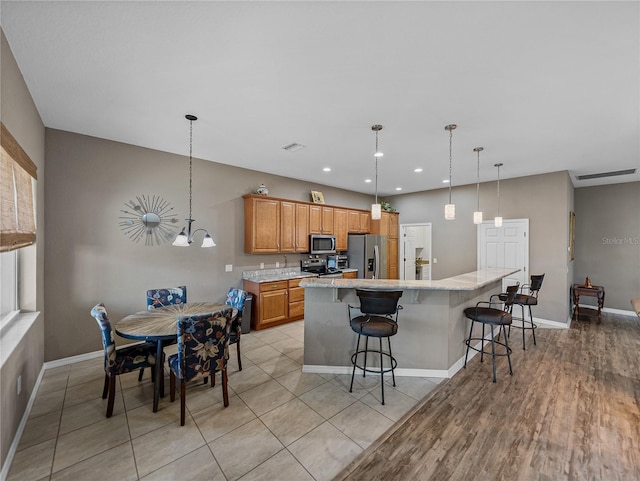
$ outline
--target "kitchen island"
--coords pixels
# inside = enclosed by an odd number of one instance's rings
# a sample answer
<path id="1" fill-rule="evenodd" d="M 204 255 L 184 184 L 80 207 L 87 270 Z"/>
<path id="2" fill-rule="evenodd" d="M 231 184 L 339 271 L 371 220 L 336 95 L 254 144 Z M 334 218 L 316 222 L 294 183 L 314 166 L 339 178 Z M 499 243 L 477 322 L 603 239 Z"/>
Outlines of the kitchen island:
<path id="1" fill-rule="evenodd" d="M 322 279 L 309 278 L 301 281 L 300 286 L 305 288 L 304 326 L 305 325 L 303 372 L 344 374 L 351 373 L 352 366 L 349 359 L 355 350 L 357 335 L 349 328 L 348 305 L 360 306 L 355 289 L 403 290 L 399 303 L 403 307 L 398 316 L 398 333 L 391 338 L 393 354 L 398 362 L 395 375 L 449 378 L 463 366 L 466 347 L 465 342 L 470 325 L 462 311 L 467 307 L 473 306 L 479 301 L 489 300 L 491 294 L 502 292 L 502 279 L 519 270 L 489 268 L 440 280 Z"/>

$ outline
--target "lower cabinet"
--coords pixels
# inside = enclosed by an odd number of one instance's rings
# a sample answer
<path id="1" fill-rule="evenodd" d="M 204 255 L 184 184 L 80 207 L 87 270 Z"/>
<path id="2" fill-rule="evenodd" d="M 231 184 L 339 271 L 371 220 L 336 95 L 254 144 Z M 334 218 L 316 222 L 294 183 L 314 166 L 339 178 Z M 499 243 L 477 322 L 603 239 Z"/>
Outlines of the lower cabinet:
<path id="1" fill-rule="evenodd" d="M 301 279 L 291 279 L 278 281 L 257 283 L 247 280 L 243 280 L 243 289 L 253 294 L 252 329 L 258 330 L 296 320 L 302 319 L 304 315 L 304 288 L 298 286 Z"/>
<path id="2" fill-rule="evenodd" d="M 348 279 L 346 278 L 352 279 L 356 279 L 357 277 L 357 271 L 352 271 L 354 272 L 344 272 L 343 274 L 343 278 Z"/>

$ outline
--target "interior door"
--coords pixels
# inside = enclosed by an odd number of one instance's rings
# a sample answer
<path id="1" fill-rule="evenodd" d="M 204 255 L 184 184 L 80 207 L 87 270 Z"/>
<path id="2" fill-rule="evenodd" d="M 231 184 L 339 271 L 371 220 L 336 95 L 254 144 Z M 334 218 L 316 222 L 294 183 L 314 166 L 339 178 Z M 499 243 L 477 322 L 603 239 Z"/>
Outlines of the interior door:
<path id="1" fill-rule="evenodd" d="M 400 231 L 401 241 L 400 245 L 401 273 L 401 279 L 408 280 L 431 280 L 431 223 L 425 223 L 423 224 L 404 224 L 400 226 Z M 419 257 L 422 262 L 419 271 L 421 276 L 417 276 L 416 261 Z"/>
<path id="2" fill-rule="evenodd" d="M 404 233 L 402 237 L 404 246 L 403 263 L 403 279 L 408 280 L 416 280 L 415 249 L 415 242 L 416 226 L 407 226 L 403 228 Z"/>
<path id="3" fill-rule="evenodd" d="M 521 285 L 529 282 L 529 247 L 528 243 L 529 233 L 529 223 L 528 219 L 503 220 L 503 227 L 496 228 L 493 221 L 486 221 L 478 226 L 478 270 L 489 267 L 508 268 L 519 268 L 519 271 L 503 279 L 503 292 L 507 286 L 517 282 Z"/>

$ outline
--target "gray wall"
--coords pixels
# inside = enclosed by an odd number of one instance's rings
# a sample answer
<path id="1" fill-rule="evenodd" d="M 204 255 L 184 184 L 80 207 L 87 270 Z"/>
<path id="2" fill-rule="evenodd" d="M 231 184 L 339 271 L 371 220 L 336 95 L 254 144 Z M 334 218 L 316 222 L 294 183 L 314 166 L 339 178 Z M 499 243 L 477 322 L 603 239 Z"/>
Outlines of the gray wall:
<path id="1" fill-rule="evenodd" d="M 310 190 L 322 190 L 327 204 L 368 209 L 373 197 L 319 185 L 196 159 L 193 164 L 193 206 L 194 228 L 207 228 L 218 246 L 206 250 L 194 245 L 189 248 L 176 248 L 169 243 L 152 247 L 134 243 L 123 234 L 118 223 L 125 202 L 142 194 L 159 195 L 172 204 L 180 219 L 188 218 L 188 157 L 171 154 L 62 131 L 46 129 L 47 176 L 46 191 L 47 238 L 45 291 L 47 311 L 45 360 L 53 360 L 97 350 L 101 347 L 97 325 L 88 312 L 97 302 L 105 302 L 112 323 L 130 313 L 146 308 L 145 293 L 147 289 L 167 286 L 188 285 L 188 300 L 224 301 L 228 286 L 241 286 L 241 271 L 259 268 L 260 261 L 267 267 L 275 267 L 276 260 L 283 266 L 284 255 L 249 255 L 244 253 L 244 216 L 242 195 L 253 192 L 262 182 L 268 186 L 271 196 L 308 201 Z M 302 256 L 289 254 L 289 265 L 297 265 Z M 188 151 L 188 125 L 185 120 L 185 150 Z M 233 272 L 225 273 L 225 264 L 233 264 Z M 194 151 L 198 137 L 194 131 Z"/>
<path id="2" fill-rule="evenodd" d="M 530 237 L 529 242 L 530 273 L 546 273 L 539 304 L 534 315 L 539 318 L 565 323 L 569 316 L 569 301 L 568 294 L 570 286 L 568 252 L 568 226 L 569 212 L 572 208 L 573 188 L 567 171 L 500 181 L 500 213 L 504 219 L 529 218 Z M 473 223 L 473 212 L 476 208 L 476 185 L 453 187 L 452 199 L 456 206 L 456 220 L 444 221 L 444 205 L 448 200 L 448 190 L 444 189 L 396 196 L 387 199 L 400 213 L 400 224 L 432 222 L 432 256 L 438 258 L 438 263 L 432 266 L 432 279 L 440 279 L 475 270 L 477 265 L 477 227 Z M 480 207 L 486 221 L 497 215 L 497 182 L 481 183 Z"/>
<path id="3" fill-rule="evenodd" d="M 582 284 L 588 275 L 594 285 L 601 285 L 606 288 L 605 307 L 630 311 L 630 298 L 640 296 L 640 182 L 580 188 L 575 190 L 576 206 L 576 259 L 574 277 L 574 282 Z M 588 298 L 584 298 L 584 303 L 594 303 Z"/>
<path id="4" fill-rule="evenodd" d="M 43 291 L 44 281 L 44 187 L 45 181 L 44 156 L 44 127 L 5 37 L 3 31 L 1 35 L 0 96 L 0 111 L 2 115 L 2 121 L 37 166 L 36 209 L 37 239 L 36 245 L 18 250 L 21 282 L 19 288 L 21 305 L 25 310 L 40 311 L 40 315 L 0 368 L 0 425 L 2 426 L 0 440 L 0 459 L 3 467 L 12 441 L 25 410 L 43 364 L 44 328 L 44 296 Z M 18 376 L 22 376 L 22 393 L 17 395 L 16 384 Z"/>

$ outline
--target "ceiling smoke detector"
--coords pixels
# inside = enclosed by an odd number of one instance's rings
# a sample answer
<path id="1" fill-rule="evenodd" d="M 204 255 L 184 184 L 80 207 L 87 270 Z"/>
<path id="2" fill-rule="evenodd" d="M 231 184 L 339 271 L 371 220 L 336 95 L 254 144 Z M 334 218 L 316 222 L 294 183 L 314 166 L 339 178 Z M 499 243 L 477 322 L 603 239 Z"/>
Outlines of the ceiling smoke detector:
<path id="1" fill-rule="evenodd" d="M 292 143 L 282 147 L 282 149 L 283 149 L 290 152 L 295 152 L 300 150 L 306 147 L 307 146 L 297 143 Z"/>
<path id="2" fill-rule="evenodd" d="M 617 176 L 634 174 L 636 171 L 636 169 L 626 169 L 626 170 L 598 173 L 594 174 L 580 175 L 576 176 L 576 179 L 581 180 L 585 180 L 596 179 L 600 178 Z"/>

